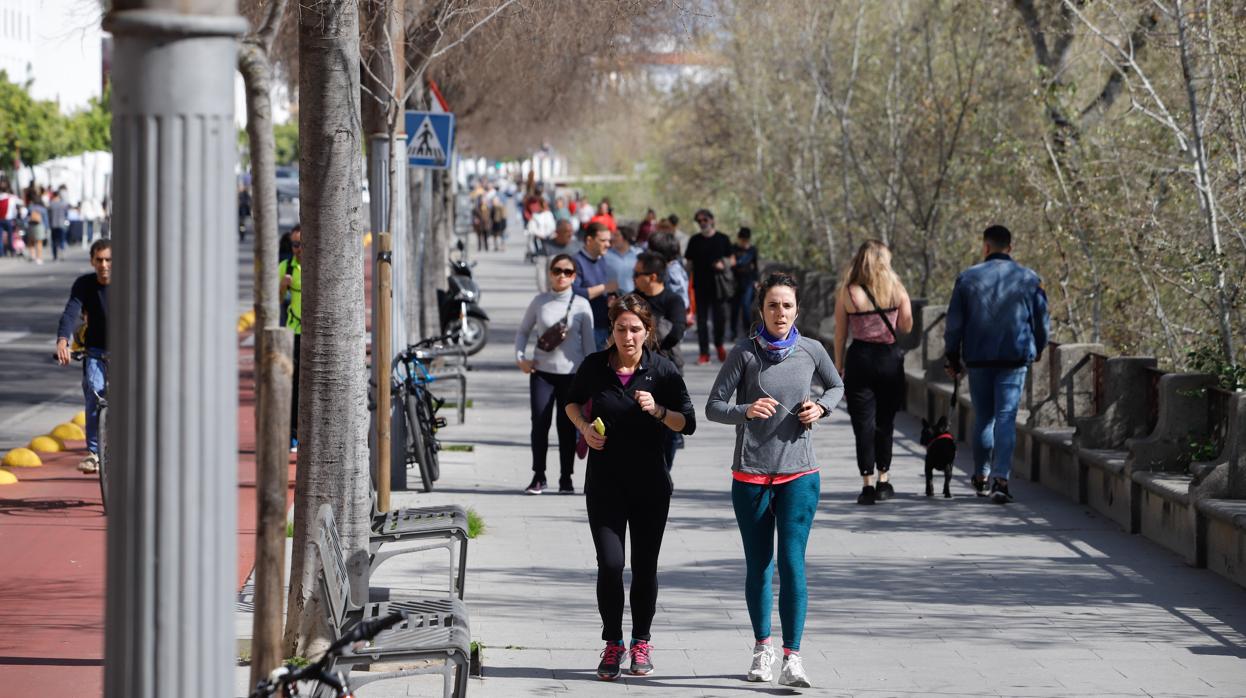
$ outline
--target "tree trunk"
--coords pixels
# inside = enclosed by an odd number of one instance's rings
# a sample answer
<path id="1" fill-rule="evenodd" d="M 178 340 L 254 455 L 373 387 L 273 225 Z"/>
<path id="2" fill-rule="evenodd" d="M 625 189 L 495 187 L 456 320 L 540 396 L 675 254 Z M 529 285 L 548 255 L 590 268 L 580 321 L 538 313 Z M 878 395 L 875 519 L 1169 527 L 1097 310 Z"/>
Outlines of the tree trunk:
<path id="1" fill-rule="evenodd" d="M 1225 361 L 1231 364 L 1235 362 L 1235 351 L 1230 302 L 1225 273 L 1225 261 L 1219 227 L 1219 221 L 1213 183 L 1211 179 L 1203 135 L 1203 129 L 1192 69 L 1185 11 L 1182 0 L 1177 0 L 1175 8 L 1182 73 L 1191 123 L 1191 158 L 1194 162 L 1196 187 L 1213 256 L 1218 328 L 1220 333 L 1220 344 Z"/>
<path id="2" fill-rule="evenodd" d="M 281 663 L 282 593 L 285 581 L 285 529 L 288 481 L 289 404 L 291 391 L 290 353 L 291 341 L 288 330 L 279 329 L 278 237 L 275 183 L 275 147 L 271 109 L 272 67 L 268 51 L 285 10 L 286 0 L 272 0 L 262 26 L 240 44 L 237 63 L 246 87 L 247 131 L 251 158 L 254 241 L 255 372 L 256 406 L 255 435 L 257 466 L 257 527 L 255 577 L 256 599 L 253 627 L 251 686 Z"/>
<path id="3" fill-rule="evenodd" d="M 357 3 L 345 0 L 300 4 L 299 62 L 300 192 L 303 245 L 302 323 L 299 418 L 300 447 L 295 500 L 295 530 L 286 633 L 287 650 L 304 655 L 325 640 L 322 605 L 316 583 L 315 516 L 320 504 L 331 503 L 347 559 L 355 599 L 366 599 L 370 510 L 367 435 L 363 254 L 360 218 L 360 174 L 359 35 Z"/>

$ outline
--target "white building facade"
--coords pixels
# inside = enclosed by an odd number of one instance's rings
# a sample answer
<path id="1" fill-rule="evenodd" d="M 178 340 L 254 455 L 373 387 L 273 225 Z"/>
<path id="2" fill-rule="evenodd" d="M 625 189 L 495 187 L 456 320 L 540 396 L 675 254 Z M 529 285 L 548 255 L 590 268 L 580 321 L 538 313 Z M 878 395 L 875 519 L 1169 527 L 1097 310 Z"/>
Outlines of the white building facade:
<path id="1" fill-rule="evenodd" d="M 101 28 L 102 7 L 99 0 L 0 0 L 0 69 L 6 72 L 10 81 L 21 84 L 31 81 L 30 92 L 35 99 L 57 101 L 62 114 L 85 108 L 89 99 L 102 95 L 104 33 Z"/>

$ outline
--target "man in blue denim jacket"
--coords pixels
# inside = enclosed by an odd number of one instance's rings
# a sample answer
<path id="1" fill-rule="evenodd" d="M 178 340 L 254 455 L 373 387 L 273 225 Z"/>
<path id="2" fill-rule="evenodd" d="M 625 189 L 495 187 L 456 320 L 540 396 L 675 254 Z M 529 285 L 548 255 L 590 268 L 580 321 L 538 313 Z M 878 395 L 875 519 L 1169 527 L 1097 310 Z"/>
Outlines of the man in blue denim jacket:
<path id="1" fill-rule="evenodd" d="M 945 327 L 946 370 L 955 380 L 968 368 L 971 398 L 975 415 L 973 450 L 975 470 L 972 480 L 978 496 L 987 496 L 988 473 L 992 477 L 989 494 L 991 501 L 1002 504 L 1012 501 L 1008 483 L 1016 437 L 1016 416 L 1029 365 L 1040 356 L 1047 343 L 1049 327 L 1047 300 L 1039 275 L 1010 258 L 1012 235 L 1006 227 L 995 225 L 985 229 L 983 236 L 983 262 L 969 268 L 958 276 L 947 311 Z"/>

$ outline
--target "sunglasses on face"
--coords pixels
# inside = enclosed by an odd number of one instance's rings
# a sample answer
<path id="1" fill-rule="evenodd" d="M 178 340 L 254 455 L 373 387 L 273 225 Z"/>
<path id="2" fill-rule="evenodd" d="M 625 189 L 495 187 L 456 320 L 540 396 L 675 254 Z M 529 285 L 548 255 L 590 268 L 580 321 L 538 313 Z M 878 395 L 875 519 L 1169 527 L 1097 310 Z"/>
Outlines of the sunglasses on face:
<path id="1" fill-rule="evenodd" d="M 562 268 L 555 268 L 550 271 L 551 276 L 558 276 L 569 277 L 574 276 L 576 272 L 574 269 Z"/>
<path id="2" fill-rule="evenodd" d="M 633 279 L 651 275 L 650 273 L 635 271 L 633 274 Z"/>
<path id="3" fill-rule="evenodd" d="M 294 248 L 301 248 L 302 246 L 301 242 L 291 242 L 291 247 Z"/>
<path id="4" fill-rule="evenodd" d="M 696 223 L 700 225 L 708 224 L 710 221 L 709 219 L 701 218 L 695 220 Z"/>

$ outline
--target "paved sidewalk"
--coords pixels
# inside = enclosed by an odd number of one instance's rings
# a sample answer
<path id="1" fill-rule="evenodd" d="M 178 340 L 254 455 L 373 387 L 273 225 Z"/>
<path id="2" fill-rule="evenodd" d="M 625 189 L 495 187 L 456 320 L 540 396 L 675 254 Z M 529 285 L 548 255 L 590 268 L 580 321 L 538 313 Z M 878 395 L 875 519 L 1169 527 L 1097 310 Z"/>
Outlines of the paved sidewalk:
<path id="1" fill-rule="evenodd" d="M 802 655 L 815 687 L 802 693 L 823 696 L 1244 696 L 1246 688 L 1246 592 L 1209 572 L 1187 568 L 1178 558 L 1043 489 L 1015 482 L 1016 504 L 1001 509 L 974 497 L 963 474 L 956 480 L 953 500 L 921 497 L 921 454 L 914 419 L 902 414 L 894 475 L 898 498 L 871 508 L 854 505 L 860 482 L 854 467 L 851 429 L 842 409 L 814 433 L 823 468 L 823 492 L 808 555 L 810 605 Z M 443 442 L 474 445 L 473 453 L 443 452 L 442 478 L 434 494 L 396 493 L 397 506 L 457 502 L 479 510 L 489 530 L 471 544 L 467 590 L 474 638 L 485 646 L 486 679 L 470 682 L 472 696 L 620 695 L 689 696 L 791 695 L 788 689 L 744 682 L 752 640 L 744 599 L 742 553 L 730 504 L 728 468 L 733 429 L 699 419 L 697 432 L 677 456 L 673 475 L 676 488 L 661 558 L 659 611 L 654 626 L 655 674 L 607 684 L 594 679 L 601 643 L 595 599 L 595 560 L 582 496 L 522 495 L 530 474 L 527 379 L 512 364 L 512 335 L 533 292 L 533 267 L 521 263 L 519 244 L 505 252 L 476 255 L 484 305 L 493 319 L 489 346 L 472 363 L 468 424 L 446 428 Z M 419 585 L 418 556 L 396 559 L 380 569 L 371 584 L 397 591 Z M 360 696 L 441 695 L 438 676 L 369 684 Z M 700 415 L 718 364 L 689 366 L 687 379 Z M 581 462 L 575 486 L 584 482 Z"/>

